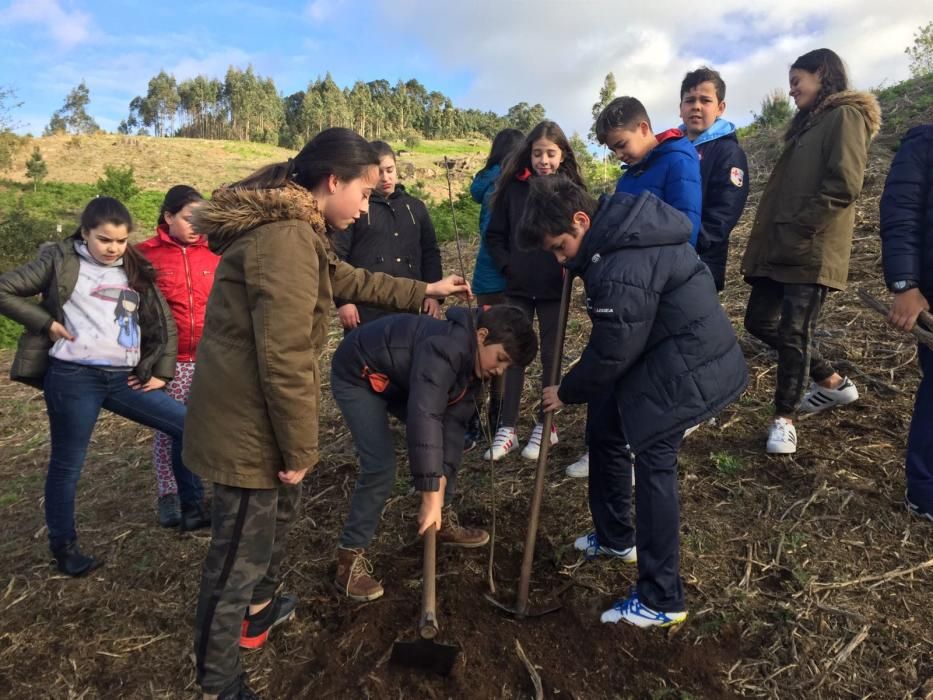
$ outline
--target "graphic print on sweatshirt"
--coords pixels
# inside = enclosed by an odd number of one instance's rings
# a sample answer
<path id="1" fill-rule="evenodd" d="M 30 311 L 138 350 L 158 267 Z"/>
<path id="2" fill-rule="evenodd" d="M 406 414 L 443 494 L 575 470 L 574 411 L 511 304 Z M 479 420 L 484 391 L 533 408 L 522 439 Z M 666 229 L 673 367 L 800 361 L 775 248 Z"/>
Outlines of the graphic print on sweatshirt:
<path id="1" fill-rule="evenodd" d="M 117 368 L 133 368 L 139 363 L 141 334 L 139 326 L 138 311 L 140 300 L 139 293 L 129 287 L 124 269 L 121 265 L 104 266 L 81 254 L 78 279 L 70 298 L 63 306 L 64 325 L 75 340 L 61 339 L 55 342 L 49 354 L 56 359 L 80 364 L 106 366 Z"/>

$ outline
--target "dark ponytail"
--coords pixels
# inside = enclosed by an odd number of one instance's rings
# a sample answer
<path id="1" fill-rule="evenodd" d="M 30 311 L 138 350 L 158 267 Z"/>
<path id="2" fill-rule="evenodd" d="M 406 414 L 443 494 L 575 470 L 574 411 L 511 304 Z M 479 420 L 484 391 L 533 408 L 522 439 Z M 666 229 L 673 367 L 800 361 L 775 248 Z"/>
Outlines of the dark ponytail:
<path id="1" fill-rule="evenodd" d="M 368 168 L 379 165 L 379 158 L 374 148 L 362 137 L 354 131 L 344 128 L 331 128 L 321 132 L 305 145 L 295 157 L 287 161 L 266 166 L 228 187 L 247 189 L 272 189 L 284 187 L 287 183 L 293 183 L 311 191 L 323 180 L 333 174 L 341 181 L 353 180 L 363 175 Z"/>
<path id="2" fill-rule="evenodd" d="M 131 215 L 124 205 L 115 198 L 101 196 L 91 200 L 82 213 L 79 226 L 71 237 L 76 240 L 84 241 L 82 232 L 90 233 L 92 229 L 107 223 L 119 226 L 125 226 L 129 234 L 133 232 L 133 223 Z M 138 252 L 133 244 L 128 244 L 123 257 L 123 266 L 130 287 L 139 292 L 152 286 L 155 276 L 153 267 L 143 255 Z"/>
<path id="3" fill-rule="evenodd" d="M 169 189 L 165 196 L 161 207 L 158 221 L 158 225 L 166 225 L 165 214 L 177 215 L 186 206 L 193 203 L 202 201 L 204 197 L 195 189 L 187 185 L 176 185 Z"/>

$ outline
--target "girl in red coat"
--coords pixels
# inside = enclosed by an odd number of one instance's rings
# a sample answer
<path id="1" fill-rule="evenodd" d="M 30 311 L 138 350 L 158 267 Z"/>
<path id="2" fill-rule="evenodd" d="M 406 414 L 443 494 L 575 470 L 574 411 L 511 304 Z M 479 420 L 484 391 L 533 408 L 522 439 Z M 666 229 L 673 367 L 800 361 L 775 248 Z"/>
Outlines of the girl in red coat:
<path id="1" fill-rule="evenodd" d="M 175 378 L 164 388 L 170 396 L 183 404 L 187 401 L 195 366 L 195 352 L 202 332 L 206 305 L 220 258 L 209 250 L 205 239 L 192 229 L 189 219 L 193 208 L 203 199 L 198 191 L 188 185 L 176 185 L 168 191 L 161 208 L 156 235 L 139 245 L 138 249 L 153 265 L 157 273 L 156 284 L 168 303 L 178 330 L 178 351 Z M 153 442 L 153 460 L 157 478 L 159 523 L 166 528 L 181 525 L 183 530 L 200 528 L 208 523 L 202 512 L 182 512 L 176 483 L 171 468 L 171 439 L 166 435 L 156 431 Z"/>

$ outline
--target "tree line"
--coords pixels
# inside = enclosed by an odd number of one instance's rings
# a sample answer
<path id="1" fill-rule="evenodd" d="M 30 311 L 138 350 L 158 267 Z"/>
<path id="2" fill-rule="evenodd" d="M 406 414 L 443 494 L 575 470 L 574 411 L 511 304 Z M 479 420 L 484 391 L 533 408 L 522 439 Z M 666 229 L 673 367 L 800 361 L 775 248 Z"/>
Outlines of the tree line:
<path id="1" fill-rule="evenodd" d="M 121 133 L 252 141 L 298 148 L 324 129 L 337 126 L 352 128 L 367 138 L 404 138 L 412 135 L 429 139 L 456 138 L 479 135 L 491 138 L 501 128 L 512 127 L 527 131 L 546 116 L 544 106 L 519 102 L 501 116 L 494 112 L 455 107 L 449 97 L 438 91 L 430 91 L 416 79 L 391 84 L 388 80 L 358 81 L 349 87 L 340 88 L 329 73 L 310 82 L 306 89 L 286 96 L 281 94 L 272 78 L 260 76 L 249 66 L 244 70 L 230 66 L 222 80 L 203 75 L 180 82 L 171 74 L 161 71 L 149 80 L 146 94 L 135 97 L 130 103 L 128 117 L 122 121 L 118 129 Z M 87 88 L 83 84 L 75 89 L 84 94 Z M 61 116 L 52 123 L 61 127 Z"/>

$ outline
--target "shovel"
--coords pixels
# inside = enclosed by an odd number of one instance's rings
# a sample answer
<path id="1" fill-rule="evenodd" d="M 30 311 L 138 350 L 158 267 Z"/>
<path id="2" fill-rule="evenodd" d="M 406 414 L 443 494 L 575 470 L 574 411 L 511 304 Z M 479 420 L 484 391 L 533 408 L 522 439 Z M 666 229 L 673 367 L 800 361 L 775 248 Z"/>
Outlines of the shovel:
<path id="1" fill-rule="evenodd" d="M 413 642 L 396 641 L 393 645 L 390 658 L 392 663 L 442 675 L 449 675 L 460 652 L 460 646 L 442 644 L 435 641 L 439 629 L 436 612 L 436 583 L 435 579 L 436 559 L 436 527 L 432 525 L 425 531 L 424 538 L 422 605 L 419 627 L 419 639 Z"/>
<path id="2" fill-rule="evenodd" d="M 546 475 L 547 460 L 550 443 L 549 439 L 553 420 L 553 411 L 547 411 L 544 415 L 542 437 L 536 470 L 534 488 L 531 503 L 518 589 L 514 605 L 509 605 L 498 600 L 488 593 L 485 596 L 488 601 L 500 609 L 521 618 L 529 616 L 537 617 L 560 609 L 560 603 L 552 604 L 546 607 L 532 611 L 528 605 L 530 581 Z M 571 275 L 565 272 L 562 289 L 558 321 L 558 333 L 555 344 L 554 361 L 550 374 L 547 378 L 546 385 L 551 386 L 557 384 L 561 365 L 573 279 Z"/>

